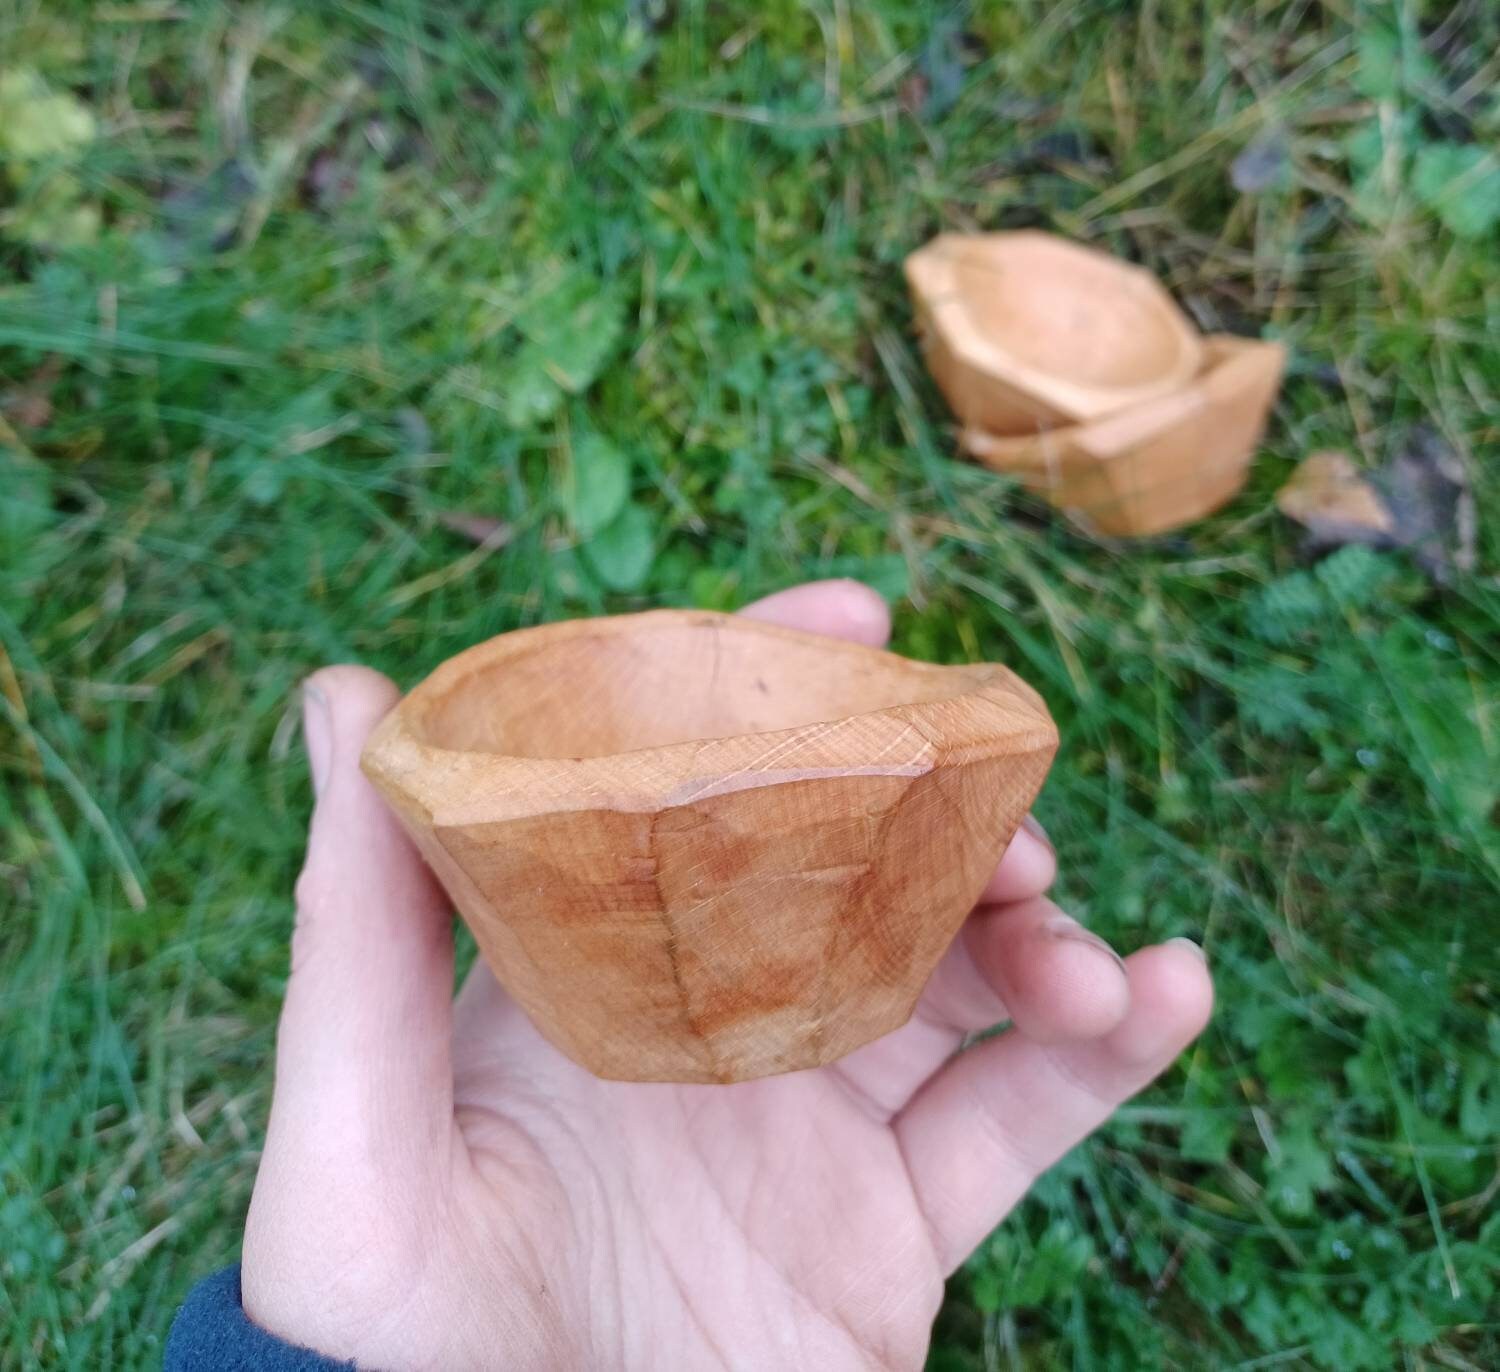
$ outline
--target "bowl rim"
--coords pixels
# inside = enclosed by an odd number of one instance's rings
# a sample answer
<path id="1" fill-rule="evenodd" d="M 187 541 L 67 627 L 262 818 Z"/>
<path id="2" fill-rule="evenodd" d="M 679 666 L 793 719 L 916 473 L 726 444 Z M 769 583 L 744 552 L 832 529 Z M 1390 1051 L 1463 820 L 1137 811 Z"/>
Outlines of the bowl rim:
<path id="1" fill-rule="evenodd" d="M 1020 435 L 995 435 L 976 425 L 965 425 L 959 434 L 962 448 L 995 470 L 1010 473 L 1052 470 L 1071 451 L 1089 465 L 1106 464 L 1148 447 L 1164 432 L 1200 410 L 1217 402 L 1224 388 L 1260 384 L 1259 364 L 1274 362 L 1278 381 L 1285 364 L 1286 347 L 1278 341 L 1223 334 L 1207 336 L 1203 370 L 1179 391 L 1146 399 L 1129 408 L 1094 419 Z"/>
<path id="2" fill-rule="evenodd" d="M 980 233 L 943 232 L 906 257 L 905 273 L 921 314 L 927 314 L 930 328 L 941 331 L 944 343 L 967 367 L 1080 423 L 1103 417 L 1122 406 L 1162 395 L 1190 381 L 1202 367 L 1204 341 L 1159 279 L 1146 268 L 1124 261 L 1092 246 L 1041 230 L 1029 229 Z M 997 250 L 1040 247 L 1061 257 L 1086 259 L 1097 268 L 1104 268 L 1163 325 L 1174 346 L 1170 364 L 1152 380 L 1121 385 L 1081 382 L 1027 362 L 979 328 L 955 282 L 959 245 Z"/>
<path id="3" fill-rule="evenodd" d="M 446 660 L 405 695 L 373 731 L 361 755 L 361 769 L 395 808 L 431 827 L 478 824 L 588 809 L 646 812 L 686 805 L 729 792 L 809 779 L 924 774 L 939 765 L 1057 748 L 1058 732 L 1038 692 L 1000 663 L 946 665 L 924 662 L 869 646 L 714 611 L 661 609 L 636 613 L 560 621 L 517 629 L 482 641 Z M 516 651 L 583 635 L 635 632 L 671 621 L 720 628 L 814 646 L 833 657 L 891 661 L 905 671 L 959 676 L 967 686 L 943 698 L 902 703 L 790 728 L 719 736 L 581 758 L 539 758 L 447 748 L 420 739 L 410 716 L 431 694 L 452 688 L 455 679 Z M 849 725 L 858 720 L 858 750 L 849 751 Z M 939 709 L 960 701 L 965 710 Z"/>

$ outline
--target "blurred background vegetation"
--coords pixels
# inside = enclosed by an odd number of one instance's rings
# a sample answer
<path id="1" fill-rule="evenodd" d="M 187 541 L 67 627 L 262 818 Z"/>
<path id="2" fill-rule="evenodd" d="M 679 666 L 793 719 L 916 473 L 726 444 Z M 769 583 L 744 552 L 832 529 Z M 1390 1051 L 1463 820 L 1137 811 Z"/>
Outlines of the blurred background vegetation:
<path id="1" fill-rule="evenodd" d="M 808 576 L 857 575 L 893 599 L 900 650 L 929 658 L 1007 660 L 1045 692 L 1065 738 L 1038 812 L 1061 850 L 1061 900 L 1122 946 L 1185 932 L 1205 940 L 1221 991 L 1215 1024 L 1177 1070 L 1059 1169 L 952 1281 L 932 1368 L 1493 1368 L 1500 1364 L 1500 1010 L 1497 987 L 1500 610 L 1493 503 L 1500 394 L 1500 12 L 1491 4 L 1190 0 L 903 4 L 890 0 L 529 4 L 450 0 L 329 0 L 305 5 L 0 0 L 0 1318 L 0 1367 L 149 1367 L 192 1279 L 234 1258 L 262 1129 L 308 786 L 296 734 L 296 685 L 318 663 L 362 659 L 409 683 L 463 645 L 528 622 L 657 604 L 727 607 Z M 1049 226 L 1150 265 L 1203 327 L 1284 339 L 1291 370 L 1248 491 L 1211 521 L 1149 544 L 1104 545 L 1071 530 L 999 477 L 954 459 L 951 424 L 914 348 L 899 262 L 938 229 Z M 1419 554 L 1351 546 L 1314 558 L 1270 497 L 1306 452 L 1335 447 L 1370 469 L 1437 447 L 1451 499 Z"/>

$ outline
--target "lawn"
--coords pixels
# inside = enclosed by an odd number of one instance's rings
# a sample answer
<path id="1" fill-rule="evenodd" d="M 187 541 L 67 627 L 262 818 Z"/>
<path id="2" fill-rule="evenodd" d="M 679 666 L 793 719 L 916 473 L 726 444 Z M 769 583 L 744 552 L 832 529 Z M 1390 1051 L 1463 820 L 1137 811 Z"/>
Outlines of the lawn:
<path id="1" fill-rule="evenodd" d="M 1086 0 L 931 6 L 848 0 L 521 5 L 463 0 L 330 0 L 305 6 L 0 0 L 0 1319 L 0 1367 L 148 1368 L 187 1286 L 235 1255 L 267 1107 L 271 1051 L 309 791 L 295 723 L 298 681 L 321 662 L 365 660 L 408 684 L 460 647 L 519 624 L 658 604 L 727 607 L 809 576 L 860 576 L 892 598 L 899 650 L 938 660 L 1002 659 L 1045 693 L 1064 738 L 1038 812 L 1061 853 L 1060 900 L 1121 946 L 1183 933 L 1203 939 L 1220 988 L 1214 1025 L 1176 1070 L 1055 1171 L 952 1281 L 931 1368 L 1492 1368 L 1500 1364 L 1500 899 L 1500 595 L 1494 457 L 1500 437 L 1500 13 L 1486 5 Z M 1069 528 L 1001 477 L 955 459 L 951 419 L 920 364 L 899 264 L 937 230 L 1044 225 L 1149 264 L 1203 327 L 1284 339 L 1291 369 L 1247 491 L 1216 517 L 1149 544 L 1103 544 Z M 1352 546 L 1315 559 L 1271 500 L 1299 457 L 1333 447 L 1376 469 L 1415 444 L 1426 424 L 1471 484 L 1468 529 L 1439 529 L 1426 557 Z M 579 509 L 574 471 L 628 473 L 623 510 Z"/>

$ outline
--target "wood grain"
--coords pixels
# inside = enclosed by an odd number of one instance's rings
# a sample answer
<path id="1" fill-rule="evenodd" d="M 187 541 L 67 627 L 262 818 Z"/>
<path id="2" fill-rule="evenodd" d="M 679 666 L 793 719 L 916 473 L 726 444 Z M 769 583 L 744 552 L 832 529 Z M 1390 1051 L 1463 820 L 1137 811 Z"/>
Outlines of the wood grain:
<path id="1" fill-rule="evenodd" d="M 1122 537 L 1155 535 L 1201 518 L 1230 500 L 1242 488 L 1280 383 L 1286 356 L 1281 344 L 1221 336 L 1207 338 L 1203 374 L 1181 389 L 1099 420 L 1024 437 L 999 438 L 976 428 L 965 429 L 961 444 L 987 466 L 1019 477 L 1026 485 L 1093 532 Z"/>
<path id="2" fill-rule="evenodd" d="M 1094 420 L 1182 388 L 1202 369 L 1200 335 L 1158 280 L 1144 269 L 1059 237 L 1034 230 L 986 234 L 942 234 L 906 259 L 905 269 L 927 365 L 954 412 L 968 426 L 1002 437 Z"/>
<path id="3" fill-rule="evenodd" d="M 1001 665 L 939 666 L 735 617 L 685 610 L 544 625 L 495 638 L 446 662 L 403 700 L 369 740 L 363 764 L 451 895 L 495 974 L 552 1043 L 600 1076 L 636 1080 L 729 1082 L 823 1064 L 902 1024 L 1040 788 L 1058 742 L 1055 728 L 1037 693 Z"/>

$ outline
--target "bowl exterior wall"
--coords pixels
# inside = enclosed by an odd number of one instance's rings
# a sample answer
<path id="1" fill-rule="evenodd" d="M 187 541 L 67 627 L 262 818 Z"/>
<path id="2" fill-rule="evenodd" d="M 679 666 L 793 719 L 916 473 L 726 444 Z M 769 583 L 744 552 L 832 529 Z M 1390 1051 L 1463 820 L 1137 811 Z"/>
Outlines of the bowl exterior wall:
<path id="1" fill-rule="evenodd" d="M 902 1024 L 1043 783 L 1055 742 L 1028 751 L 927 766 L 917 773 L 826 775 L 723 790 L 649 813 L 581 809 L 485 823 L 430 827 L 404 813 L 404 821 L 460 909 L 492 971 L 550 1041 L 599 1076 L 633 1080 L 728 1082 L 821 1065 Z"/>
<path id="2" fill-rule="evenodd" d="M 1285 355 L 1279 345 L 1237 340 L 1216 340 L 1208 368 L 1185 392 L 1092 425 L 1072 426 L 1030 438 L 991 442 L 980 432 L 968 444 L 984 464 L 1019 477 L 1025 485 L 1090 530 L 1114 537 L 1142 537 L 1162 533 L 1202 518 L 1228 502 L 1243 487 L 1280 380 Z"/>

